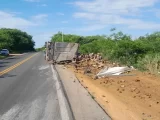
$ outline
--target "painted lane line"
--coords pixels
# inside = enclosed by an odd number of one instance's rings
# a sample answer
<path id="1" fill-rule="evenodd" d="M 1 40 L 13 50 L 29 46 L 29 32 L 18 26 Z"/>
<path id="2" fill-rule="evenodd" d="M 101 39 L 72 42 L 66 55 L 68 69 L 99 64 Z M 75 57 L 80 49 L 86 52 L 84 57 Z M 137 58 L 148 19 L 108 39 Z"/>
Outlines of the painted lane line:
<path id="1" fill-rule="evenodd" d="M 28 58 L 27 58 L 24 60 L 12 66 L 1 72 L 0 73 L 0 74 L 5 73 L 17 67 L 23 63 L 27 61 L 32 58 L 32 57 L 36 55 L 35 53 L 34 55 L 33 55 Z"/>
<path id="2" fill-rule="evenodd" d="M 19 66 L 27 61 L 36 55 L 37 55 L 37 53 L 27 58 L 16 64 L 0 72 L 0 76 L 4 75 L 5 74 Z"/>
<path id="3" fill-rule="evenodd" d="M 1 72 L 0 73 L 0 74 L 5 73 L 13 69 L 23 63 L 27 60 L 29 59 L 26 59 L 22 61 L 8 68 Z"/>
<path id="4" fill-rule="evenodd" d="M 62 91 L 61 86 L 58 79 L 57 74 L 57 73 L 54 69 L 52 65 L 51 64 L 51 68 L 53 73 L 53 78 L 55 81 L 56 88 L 57 92 L 58 99 L 60 108 L 60 112 L 62 120 L 69 120 L 69 116 L 65 101 L 65 98 Z"/>
<path id="5" fill-rule="evenodd" d="M 11 69 L 16 67 L 22 63 L 25 62 L 24 60 L 8 68 L 1 72 L 0 73 L 3 73 Z"/>

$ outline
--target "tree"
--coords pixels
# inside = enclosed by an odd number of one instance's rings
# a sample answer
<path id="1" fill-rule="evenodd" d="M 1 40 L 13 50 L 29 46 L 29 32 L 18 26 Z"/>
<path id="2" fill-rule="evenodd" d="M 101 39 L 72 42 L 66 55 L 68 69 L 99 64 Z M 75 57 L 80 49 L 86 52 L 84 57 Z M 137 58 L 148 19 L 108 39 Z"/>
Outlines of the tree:
<path id="1" fill-rule="evenodd" d="M 144 64 L 139 65 L 140 61 L 144 59 L 146 55 L 150 57 L 146 57 L 150 59 L 151 59 L 153 54 L 156 55 L 154 56 L 160 55 L 160 32 L 156 32 L 151 34 L 146 34 L 145 36 L 141 36 L 137 39 L 136 40 L 132 40 L 131 36 L 123 33 L 124 32 L 116 32 L 116 29 L 114 28 L 110 30 L 112 31 L 111 35 L 104 35 L 86 36 L 82 36 L 67 34 L 64 35 L 64 41 L 67 42 L 75 42 L 80 44 L 80 52 L 84 54 L 93 53 L 102 53 L 102 54 L 104 58 L 112 61 L 121 63 L 122 64 L 136 66 L 140 68 L 141 66 L 142 68 Z M 61 41 L 61 33 L 57 33 L 52 37 L 52 41 Z M 155 57 L 158 58 L 160 57 Z"/>
<path id="2" fill-rule="evenodd" d="M 1 29 L 0 30 L 0 49 L 1 49 L 5 48 L 10 50 L 12 52 L 17 52 L 32 51 L 34 50 L 35 42 L 32 40 L 32 36 L 27 34 L 27 33 L 17 29 L 13 29 L 3 28 Z"/>

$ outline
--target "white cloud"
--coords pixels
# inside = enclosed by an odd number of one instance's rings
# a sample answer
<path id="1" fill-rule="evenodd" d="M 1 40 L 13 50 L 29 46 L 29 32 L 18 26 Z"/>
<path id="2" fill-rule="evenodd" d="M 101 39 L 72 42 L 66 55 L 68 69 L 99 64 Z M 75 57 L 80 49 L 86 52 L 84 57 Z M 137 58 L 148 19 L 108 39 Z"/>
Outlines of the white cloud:
<path id="1" fill-rule="evenodd" d="M 148 12 L 153 12 L 157 18 L 160 18 L 160 9 L 152 9 Z"/>
<path id="2" fill-rule="evenodd" d="M 66 24 L 69 22 L 67 21 L 63 21 L 60 23 Z"/>
<path id="3" fill-rule="evenodd" d="M 43 4 L 40 6 L 46 7 L 47 5 L 48 4 Z"/>
<path id="4" fill-rule="evenodd" d="M 137 12 L 139 8 L 148 7 L 152 6 L 157 2 L 159 1 L 157 0 L 133 0 L 135 1 L 127 0 L 94 0 L 91 2 L 81 2 L 81 1 L 73 3 L 80 8 L 82 10 L 89 12 L 103 13 L 114 14 L 112 13 L 121 14 L 130 14 L 130 12 L 135 13 L 133 12 Z"/>
<path id="5" fill-rule="evenodd" d="M 47 20 L 48 15 L 46 14 L 40 14 L 33 16 L 32 16 L 30 20 L 26 19 L 23 18 L 18 16 L 16 13 L 12 12 L 8 12 L 0 11 L 0 28 L 6 27 L 7 28 L 12 28 L 25 29 L 29 27 L 36 26 L 40 26 L 44 24 Z"/>
<path id="6" fill-rule="evenodd" d="M 137 25 L 129 25 L 129 28 L 136 29 L 146 29 L 159 30 L 160 28 L 160 24 L 157 23 L 147 22 L 140 21 Z"/>
<path id="7" fill-rule="evenodd" d="M 37 20 L 41 20 L 47 18 L 49 16 L 46 14 L 39 14 L 35 16 L 33 16 L 33 19 Z"/>
<path id="8" fill-rule="evenodd" d="M 98 30 L 102 29 L 106 27 L 107 26 L 103 25 L 97 24 L 99 25 L 93 24 L 95 25 L 90 25 L 86 27 L 79 28 L 78 30 L 81 31 L 85 31 L 83 32 L 87 31 L 91 31 Z"/>
<path id="9" fill-rule="evenodd" d="M 83 1 L 74 2 L 73 4 L 79 8 L 81 12 L 77 12 L 72 15 L 76 18 L 81 18 L 82 20 L 86 20 L 88 21 L 88 25 L 85 29 L 92 28 L 88 30 L 96 30 L 96 28 L 98 29 L 103 28 L 102 26 L 112 25 L 113 24 L 126 25 L 129 27 L 127 28 L 142 29 L 160 29 L 160 24 L 149 21 L 147 21 L 142 19 L 134 18 L 143 12 L 143 10 L 141 9 L 146 8 L 151 9 L 155 4 L 159 2 L 159 0 L 133 0 L 135 1 L 127 0 L 95 0 L 91 1 L 87 1 L 89 2 Z M 90 23 L 94 24 L 93 25 L 93 28 L 91 27 Z M 158 12 L 157 15 L 158 17 Z"/>
<path id="10" fill-rule="evenodd" d="M 138 19 L 126 18 L 124 18 L 118 15 L 114 15 L 102 14 L 98 14 L 82 13 L 78 13 L 74 14 L 75 15 L 73 16 L 77 18 L 81 18 L 86 19 L 91 21 L 88 24 L 90 25 L 86 27 L 86 30 L 96 30 L 97 27 L 97 30 L 101 28 L 104 28 L 105 26 L 110 25 L 126 25 L 129 27 L 127 28 L 138 29 L 160 29 L 160 23 L 149 22 Z M 93 25 L 93 27 L 91 27 L 90 23 L 94 24 Z M 96 26 L 94 25 L 95 23 L 96 25 Z M 103 25 L 104 27 L 102 27 Z"/>
<path id="11" fill-rule="evenodd" d="M 55 13 L 60 16 L 64 16 L 64 13 L 59 12 Z"/>
<path id="12" fill-rule="evenodd" d="M 158 12 L 155 14 L 157 18 L 160 18 L 160 12 Z"/>
<path id="13" fill-rule="evenodd" d="M 82 12 L 78 12 L 73 15 L 75 18 L 85 18 L 91 20 L 95 19 L 96 18 L 96 14 L 92 13 Z"/>
<path id="14" fill-rule="evenodd" d="M 4 27 L 9 28 L 20 28 L 21 29 L 26 28 L 30 26 L 34 26 L 38 24 L 33 23 L 33 22 L 26 19 L 20 18 L 22 17 L 17 17 L 16 14 L 4 12 L 2 11 L 0 11 L 0 19 L 1 17 L 0 22 L 0 28 Z"/>
<path id="15" fill-rule="evenodd" d="M 33 21 L 39 25 L 44 25 L 48 19 L 47 20 L 48 16 L 47 14 L 37 14 L 39 15 L 32 16 L 32 21 Z"/>
<path id="16" fill-rule="evenodd" d="M 39 15 L 32 16 L 32 19 L 37 22 L 40 22 L 46 20 L 48 16 L 47 14 L 37 14 Z"/>
<path id="17" fill-rule="evenodd" d="M 49 5 L 45 4 L 39 4 L 36 6 L 43 7 L 47 7 Z"/>
<path id="18" fill-rule="evenodd" d="M 40 0 L 25 0 L 23 1 L 30 2 L 40 2 Z"/>
<path id="19" fill-rule="evenodd" d="M 46 41 L 50 41 L 52 36 L 53 36 L 53 34 L 57 33 L 55 32 L 50 32 L 46 33 L 40 32 L 42 33 L 37 33 L 33 36 L 33 40 L 37 43 L 35 47 L 40 47 L 44 46 L 44 45 Z"/>

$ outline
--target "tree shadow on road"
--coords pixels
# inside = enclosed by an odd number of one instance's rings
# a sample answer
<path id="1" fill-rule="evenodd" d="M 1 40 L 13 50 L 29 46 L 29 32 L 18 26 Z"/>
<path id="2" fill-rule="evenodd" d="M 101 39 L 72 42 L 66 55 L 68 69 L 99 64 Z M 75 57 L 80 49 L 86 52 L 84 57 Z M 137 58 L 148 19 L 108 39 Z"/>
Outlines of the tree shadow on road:
<path id="1" fill-rule="evenodd" d="M 9 63 L 11 62 L 0 61 L 0 64 L 4 64 Z"/>
<path id="2" fill-rule="evenodd" d="M 14 59 L 19 59 L 19 57 L 11 57 L 7 58 L 7 60 Z"/>
<path id="3" fill-rule="evenodd" d="M 3 74 L 5 75 L 1 75 L 0 78 L 1 78 L 14 77 L 18 75 L 7 74 Z"/>
<path id="4" fill-rule="evenodd" d="M 6 65 L 0 65 L 0 69 L 2 67 L 6 67 Z"/>

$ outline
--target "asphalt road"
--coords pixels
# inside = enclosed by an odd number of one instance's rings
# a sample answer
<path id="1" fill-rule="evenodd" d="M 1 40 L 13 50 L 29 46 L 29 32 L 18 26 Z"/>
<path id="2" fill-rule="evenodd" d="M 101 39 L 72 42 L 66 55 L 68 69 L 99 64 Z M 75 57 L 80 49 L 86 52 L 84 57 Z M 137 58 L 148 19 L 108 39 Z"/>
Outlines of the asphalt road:
<path id="1" fill-rule="evenodd" d="M 0 74 L 8 68 L 7 73 L 3 74 L 5 75 L 0 75 L 0 120 L 62 120 L 60 109 L 59 102 L 57 95 L 56 87 L 51 68 L 52 67 L 48 64 L 47 64 L 42 53 L 30 53 L 20 56 L 13 57 L 3 60 L 0 61 Z M 34 56 L 23 63 L 15 67 L 15 66 L 14 65 L 28 58 L 33 55 L 35 55 Z M 13 69 L 14 66 L 15 68 Z"/>

